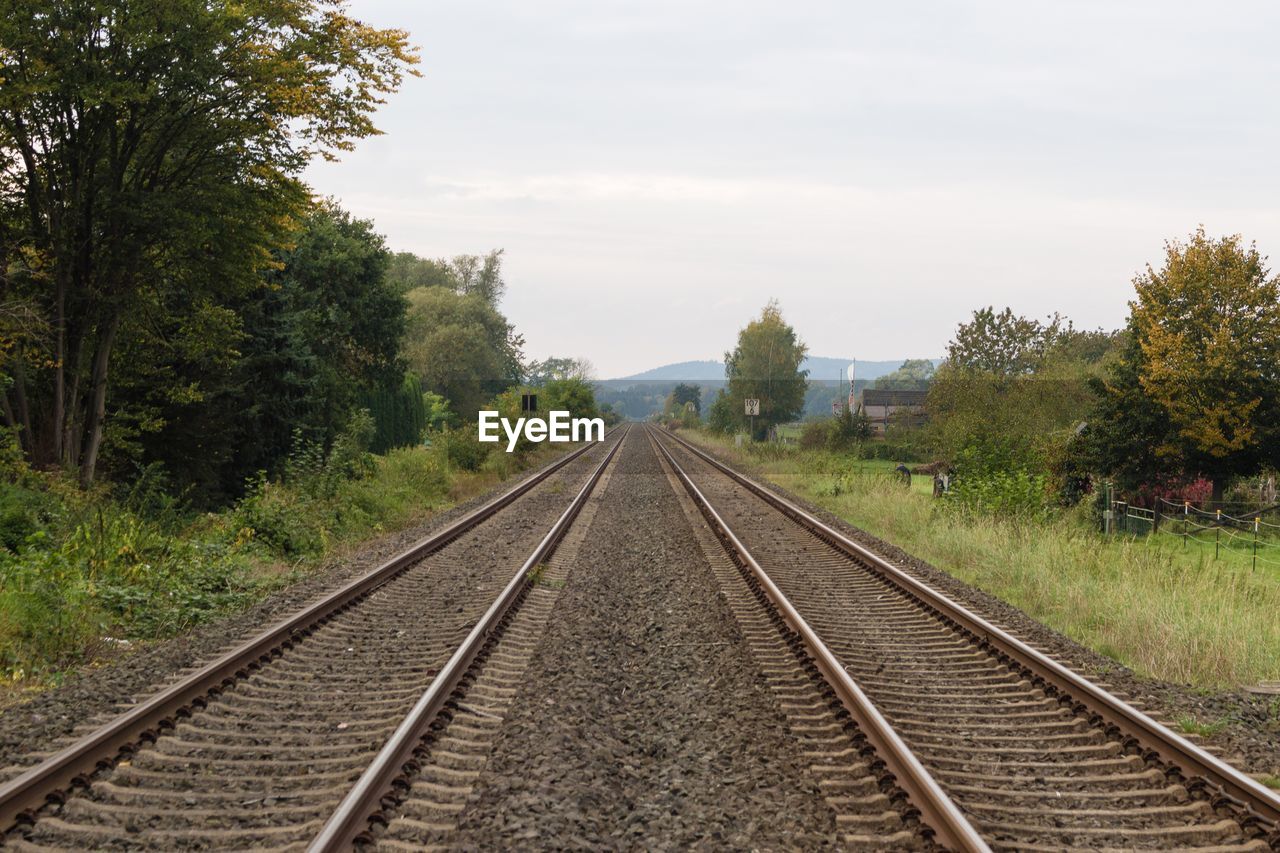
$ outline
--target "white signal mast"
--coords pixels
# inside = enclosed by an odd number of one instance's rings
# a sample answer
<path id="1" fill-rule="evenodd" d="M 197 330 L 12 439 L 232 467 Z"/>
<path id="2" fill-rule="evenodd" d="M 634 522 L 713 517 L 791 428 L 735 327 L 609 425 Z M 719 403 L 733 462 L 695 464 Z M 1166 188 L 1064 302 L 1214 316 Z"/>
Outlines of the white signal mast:
<path id="1" fill-rule="evenodd" d="M 855 377 L 855 373 L 856 359 L 848 367 L 847 372 L 850 388 L 848 399 L 848 403 L 849 411 L 856 414 L 854 381 Z"/>

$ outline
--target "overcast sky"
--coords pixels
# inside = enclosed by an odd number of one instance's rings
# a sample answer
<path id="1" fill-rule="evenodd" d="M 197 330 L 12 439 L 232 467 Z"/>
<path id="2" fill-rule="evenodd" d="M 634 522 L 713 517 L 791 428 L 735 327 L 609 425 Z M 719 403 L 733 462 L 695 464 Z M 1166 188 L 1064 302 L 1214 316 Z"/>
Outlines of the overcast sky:
<path id="1" fill-rule="evenodd" d="M 433 257 L 506 248 L 507 314 L 527 339 L 527 356 L 586 356 L 604 379 L 686 359 L 719 358 L 744 323 L 774 296 L 815 355 L 877 359 L 941 355 L 956 324 L 987 303 L 1035 316 L 1061 311 L 1082 327 L 1121 325 L 1135 272 L 1161 259 L 1163 242 L 1204 224 L 1211 234 L 1239 233 L 1280 258 L 1279 3 L 1149 2 L 725 2 L 407 2 L 352 0 L 350 13 L 373 24 L 406 28 L 421 48 L 423 75 L 392 96 L 377 118 L 386 134 L 307 174 L 314 188 L 375 222 L 394 248 Z"/>

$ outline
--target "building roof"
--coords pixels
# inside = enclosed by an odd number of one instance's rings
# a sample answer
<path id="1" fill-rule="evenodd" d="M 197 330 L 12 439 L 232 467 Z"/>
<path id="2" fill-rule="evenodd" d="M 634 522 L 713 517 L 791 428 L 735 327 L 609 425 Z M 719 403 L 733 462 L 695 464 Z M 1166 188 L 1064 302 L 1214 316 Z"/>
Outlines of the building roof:
<path id="1" fill-rule="evenodd" d="M 909 406 L 924 407 L 928 391 L 922 390 L 876 389 L 865 389 L 863 393 L 863 406 L 891 406 L 904 407 Z"/>

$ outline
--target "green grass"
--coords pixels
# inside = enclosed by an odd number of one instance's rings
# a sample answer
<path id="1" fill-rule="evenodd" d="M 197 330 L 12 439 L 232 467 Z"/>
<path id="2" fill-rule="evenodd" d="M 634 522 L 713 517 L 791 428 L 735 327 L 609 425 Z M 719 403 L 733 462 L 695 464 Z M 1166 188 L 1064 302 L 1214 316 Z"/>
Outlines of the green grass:
<path id="1" fill-rule="evenodd" d="M 798 449 L 788 449 L 789 454 L 762 463 L 771 478 L 780 485 L 789 488 L 793 482 L 799 489 L 816 483 L 820 488 L 833 488 L 835 471 L 863 476 L 873 475 L 889 481 L 885 484 L 905 490 L 899 475 L 894 470 L 899 463 L 889 460 L 842 457 L 823 451 L 802 451 Z M 911 493 L 932 496 L 932 476 L 916 474 L 911 477 Z M 830 459 L 833 466 L 828 472 L 817 469 L 806 463 L 816 457 Z"/>
<path id="2" fill-rule="evenodd" d="M 1203 737 L 1213 737 L 1225 729 L 1228 724 L 1229 720 L 1224 718 L 1208 723 L 1202 722 L 1193 717 L 1188 716 L 1179 718 L 1178 725 L 1182 732 Z"/>
<path id="3" fill-rule="evenodd" d="M 1209 690 L 1280 679 L 1280 572 L 1272 567 L 1254 572 L 1240 554 L 1215 562 L 1212 549 L 1183 550 L 1180 540 L 1162 535 L 1153 540 L 1103 536 L 1094 531 L 1080 508 L 1037 522 L 964 515 L 945 509 L 917 482 L 909 492 L 869 462 L 850 460 L 830 453 L 755 447 L 735 448 L 731 440 L 691 431 L 687 437 L 710 445 L 727 458 L 746 463 L 767 478 L 946 571 L 1024 610 L 1031 616 L 1145 675 Z"/>
<path id="4" fill-rule="evenodd" d="M 1255 562 L 1251 534 L 1225 528 L 1217 532 L 1219 539 L 1215 548 L 1215 531 L 1196 530 L 1188 527 L 1188 536 L 1182 536 L 1182 524 L 1175 519 L 1164 521 L 1158 534 L 1151 536 L 1137 536 L 1134 540 L 1138 546 L 1148 548 L 1171 559 L 1197 565 L 1223 566 L 1235 570 L 1264 573 L 1274 576 L 1280 573 L 1280 541 L 1268 536 L 1259 537 Z"/>

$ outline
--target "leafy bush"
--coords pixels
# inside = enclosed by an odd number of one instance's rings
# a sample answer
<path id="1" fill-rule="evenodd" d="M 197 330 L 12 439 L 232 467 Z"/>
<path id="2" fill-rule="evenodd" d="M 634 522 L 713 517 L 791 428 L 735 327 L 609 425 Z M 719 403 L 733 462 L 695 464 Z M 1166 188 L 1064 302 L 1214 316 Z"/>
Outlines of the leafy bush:
<path id="1" fill-rule="evenodd" d="M 1038 520 L 1047 514 L 1049 507 L 1046 498 L 1046 481 L 1044 476 L 1019 470 L 1010 472 L 998 471 L 956 480 L 949 493 L 950 504 L 972 513 L 985 513 L 1007 517 L 1018 517 Z"/>
<path id="2" fill-rule="evenodd" d="M 476 471 L 480 470 L 494 445 L 479 442 L 475 427 L 469 426 L 452 430 L 442 434 L 440 441 L 447 459 L 450 464 L 467 471 Z"/>
<path id="3" fill-rule="evenodd" d="M 147 573 L 125 577 L 109 577 L 97 588 L 97 599 L 102 610 L 112 623 L 120 626 L 127 637 L 147 638 L 167 636 L 189 628 L 221 612 L 246 606 L 254 601 L 262 591 L 274 585 L 252 575 L 249 563 L 234 543 L 178 540 L 167 543 L 170 552 L 163 562 L 149 566 Z"/>
<path id="4" fill-rule="evenodd" d="M 847 450 L 868 441 L 872 434 L 872 427 L 869 419 L 861 410 L 856 413 L 845 407 L 839 417 L 835 418 L 830 434 L 829 445 L 832 450 Z"/>
<path id="5" fill-rule="evenodd" d="M 99 634 L 104 618 L 92 600 L 92 586 L 82 570 L 71 561 L 62 549 L 46 550 L 43 533 L 36 533 L 35 540 L 21 558 L 0 550 L 0 664 L 9 678 L 24 676 L 32 669 L 64 666 L 78 659 Z"/>
<path id="6" fill-rule="evenodd" d="M 67 502 L 56 538 L 43 529 L 28 537 L 20 554 L 0 550 L 0 663 L 10 676 L 60 668 L 75 663 L 107 640 L 102 635 L 110 631 L 116 639 L 161 637 L 187 627 L 229 607 L 243 605 L 257 595 L 261 584 L 249 575 L 245 558 L 237 548 L 224 542 L 178 537 L 166 531 L 161 523 L 141 517 L 124 506 L 98 495 L 96 501 Z"/>
<path id="7" fill-rule="evenodd" d="M 343 431 L 337 435 L 328 450 L 317 442 L 304 442 L 295 436 L 295 447 L 286 463 L 284 480 L 291 486 L 313 496 L 332 497 L 336 494 L 339 484 L 348 480 L 361 478 L 371 473 L 374 465 L 373 456 L 369 450 L 377 430 L 372 417 L 367 410 L 360 409 L 354 413 Z"/>
<path id="8" fill-rule="evenodd" d="M 0 547 L 16 553 L 21 549 L 28 538 L 47 524 L 55 510 L 54 503 L 45 493 L 15 485 L 0 483 Z"/>
<path id="9" fill-rule="evenodd" d="M 1047 514 L 1051 506 L 1046 476 L 1038 459 L 1024 442 L 1002 438 L 984 437 L 965 446 L 953 462 L 953 483 L 949 494 L 950 505 L 971 513 L 983 513 L 1016 517 L 1040 518 Z"/>
<path id="10" fill-rule="evenodd" d="M 243 538 L 259 541 L 274 555 L 289 558 L 313 556 L 322 552 L 326 543 L 320 527 L 307 518 L 307 504 L 320 498 L 313 495 L 300 494 L 283 484 L 270 481 L 261 473 L 234 511 L 235 526 L 243 533 Z"/>
<path id="11" fill-rule="evenodd" d="M 826 449 L 830 443 L 832 431 L 832 421 L 824 418 L 819 420 L 811 421 L 804 424 L 799 440 L 799 446 L 806 450 L 815 450 Z"/>
<path id="12" fill-rule="evenodd" d="M 738 428 L 739 420 L 733 408 L 731 400 L 723 388 L 718 391 L 708 411 L 708 425 L 713 431 L 728 434 L 735 432 Z"/>
<path id="13" fill-rule="evenodd" d="M 855 413 L 846 408 L 838 417 L 824 418 L 806 423 L 802 428 L 799 444 L 801 448 L 808 450 L 824 449 L 839 452 L 849 451 L 863 446 L 871 436 L 872 430 L 869 419 L 861 412 Z"/>
<path id="14" fill-rule="evenodd" d="M 426 509 L 441 504 L 449 488 L 449 481 L 440 452 L 416 448 L 399 448 L 378 459 L 376 472 L 371 476 L 349 481 L 343 484 L 336 499 L 325 505 L 330 514 L 324 519 L 326 534 L 340 541 L 348 541 L 391 525 L 397 525 Z"/>

